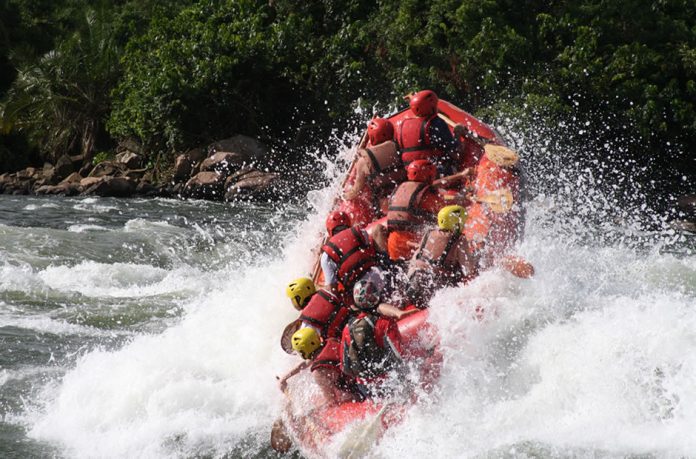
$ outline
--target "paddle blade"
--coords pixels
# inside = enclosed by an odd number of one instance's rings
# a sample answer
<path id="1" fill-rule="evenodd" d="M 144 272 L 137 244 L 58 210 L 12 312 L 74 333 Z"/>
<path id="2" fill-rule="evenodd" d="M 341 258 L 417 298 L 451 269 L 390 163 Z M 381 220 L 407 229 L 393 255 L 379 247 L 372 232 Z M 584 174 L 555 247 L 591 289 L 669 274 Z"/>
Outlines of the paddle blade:
<path id="1" fill-rule="evenodd" d="M 506 213 L 512 208 L 513 202 L 513 197 L 512 193 L 509 189 L 505 188 L 503 189 L 497 190 L 482 196 L 478 196 L 473 199 L 479 202 L 486 203 L 494 213 Z"/>
<path id="2" fill-rule="evenodd" d="M 516 165 L 519 161 L 519 155 L 514 151 L 508 148 L 499 145 L 487 144 L 484 148 L 486 155 L 490 161 L 499 166 L 504 167 L 510 167 Z"/>
<path id="3" fill-rule="evenodd" d="M 284 454 L 290 451 L 293 445 L 291 438 L 288 435 L 283 422 L 280 418 L 274 422 L 271 432 L 271 445 L 273 449 L 279 453 Z"/>
<path id="4" fill-rule="evenodd" d="M 387 408 L 386 404 L 376 415 L 373 419 L 362 422 L 355 426 L 345 439 L 338 452 L 337 457 L 344 459 L 357 459 L 367 456 L 382 434 L 382 418 Z"/>
<path id="5" fill-rule="evenodd" d="M 531 278 L 535 274 L 535 270 L 533 266 L 528 262 L 521 257 L 513 256 L 506 256 L 501 262 L 501 267 L 517 277 L 525 279 Z"/>
<path id="6" fill-rule="evenodd" d="M 280 344 L 282 349 L 288 354 L 292 354 L 294 351 L 292 347 L 291 339 L 294 333 L 300 329 L 302 322 L 298 319 L 297 319 L 286 326 L 281 336 Z"/>

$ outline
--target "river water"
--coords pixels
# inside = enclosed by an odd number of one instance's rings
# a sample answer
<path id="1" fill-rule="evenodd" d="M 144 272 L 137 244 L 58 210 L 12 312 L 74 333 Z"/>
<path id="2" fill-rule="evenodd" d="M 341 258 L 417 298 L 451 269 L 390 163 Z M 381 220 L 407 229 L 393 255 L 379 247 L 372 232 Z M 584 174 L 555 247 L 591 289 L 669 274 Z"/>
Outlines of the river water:
<path id="1" fill-rule="evenodd" d="M 308 273 L 331 192 L 320 189 L 294 204 L 237 204 L 168 200 L 129 200 L 0 196 L 0 457 L 267 457 L 269 429 L 283 402 L 274 377 L 298 362 L 278 348 L 280 331 L 295 315 L 283 293 L 288 280 Z M 543 185 L 531 179 L 526 238 L 517 251 L 536 266 L 537 276 L 524 281 L 497 270 L 489 271 L 466 287 L 443 290 L 432 301 L 432 321 L 440 328 L 445 359 L 444 373 L 434 396 L 419 402 L 373 451 L 375 457 L 679 457 L 696 455 L 696 241 L 692 237 L 672 232 L 638 200 L 626 209 L 578 170 L 556 168 Z M 473 312 L 483 306 L 483 320 Z M 547 192 L 552 181 L 558 193 Z"/>

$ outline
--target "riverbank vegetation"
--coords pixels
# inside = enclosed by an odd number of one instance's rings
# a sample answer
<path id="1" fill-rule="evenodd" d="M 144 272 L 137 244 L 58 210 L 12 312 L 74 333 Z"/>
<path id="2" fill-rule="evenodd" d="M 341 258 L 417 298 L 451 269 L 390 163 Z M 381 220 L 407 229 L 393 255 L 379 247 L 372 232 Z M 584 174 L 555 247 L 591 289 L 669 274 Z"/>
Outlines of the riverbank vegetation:
<path id="1" fill-rule="evenodd" d="M 177 153 L 240 133 L 263 140 L 285 159 L 294 160 L 294 152 L 321 144 L 334 129 L 344 129 L 357 119 L 356 107 L 383 112 L 397 106 L 402 95 L 417 88 L 431 88 L 464 108 L 491 121 L 507 115 L 530 124 L 543 119 L 551 126 L 578 119 L 593 145 L 615 144 L 615 138 L 630 139 L 631 146 L 620 155 L 649 169 L 646 178 L 677 187 L 696 176 L 696 3 L 690 0 L 578 0 L 574 1 L 450 0 L 331 0 L 298 2 L 289 0 L 127 0 L 114 2 L 77 0 L 0 0 L 0 173 L 55 160 L 65 154 L 89 157 L 113 149 L 123 138 L 139 142 L 151 165 L 171 164 Z"/>

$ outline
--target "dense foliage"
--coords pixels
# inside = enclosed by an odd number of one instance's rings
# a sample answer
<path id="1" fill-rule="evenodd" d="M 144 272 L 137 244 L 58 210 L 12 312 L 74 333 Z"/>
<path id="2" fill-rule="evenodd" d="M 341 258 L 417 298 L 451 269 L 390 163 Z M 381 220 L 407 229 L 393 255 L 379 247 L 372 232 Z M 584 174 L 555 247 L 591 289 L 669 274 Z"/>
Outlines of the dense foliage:
<path id="1" fill-rule="evenodd" d="M 19 132 L 49 158 L 65 151 L 90 154 L 124 137 L 138 138 L 151 153 L 170 153 L 238 133 L 261 137 L 290 154 L 291 146 L 318 144 L 335 128 L 344 128 L 355 116 L 356 105 L 384 111 L 410 90 L 429 87 L 473 112 L 493 116 L 503 113 L 531 122 L 543 116 L 551 126 L 561 120 L 582 119 L 584 131 L 595 133 L 592 144 L 602 146 L 610 135 L 634 141 L 629 156 L 670 177 L 695 174 L 696 117 L 696 3 L 692 0 L 553 0 L 368 0 L 216 0 L 149 2 L 113 2 L 5 0 L 0 2 L 0 85 L 5 133 Z"/>

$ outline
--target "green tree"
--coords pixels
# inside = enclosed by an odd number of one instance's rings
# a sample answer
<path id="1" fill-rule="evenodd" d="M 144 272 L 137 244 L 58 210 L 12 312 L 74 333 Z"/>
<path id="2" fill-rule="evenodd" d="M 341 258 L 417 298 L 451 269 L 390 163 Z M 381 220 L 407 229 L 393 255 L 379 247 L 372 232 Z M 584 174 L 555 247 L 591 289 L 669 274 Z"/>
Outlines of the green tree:
<path id="1" fill-rule="evenodd" d="M 111 25 L 107 22 L 104 10 L 88 10 L 84 15 L 81 29 L 60 43 L 56 50 L 47 53 L 36 62 L 20 69 L 0 108 L 0 118 L 4 133 L 20 131 L 49 158 L 54 159 L 64 153 L 80 153 L 88 156 L 92 154 L 97 141 L 104 131 L 103 126 L 110 109 L 109 93 L 117 80 L 120 72 L 119 49 L 115 42 Z"/>

